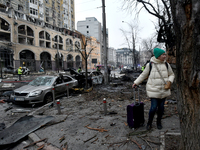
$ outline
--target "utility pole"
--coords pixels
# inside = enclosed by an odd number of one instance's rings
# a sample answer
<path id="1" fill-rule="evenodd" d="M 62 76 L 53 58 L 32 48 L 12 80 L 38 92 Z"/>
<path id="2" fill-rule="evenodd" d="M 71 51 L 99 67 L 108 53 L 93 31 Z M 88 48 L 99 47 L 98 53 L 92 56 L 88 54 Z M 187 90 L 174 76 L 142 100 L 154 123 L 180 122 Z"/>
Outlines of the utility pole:
<path id="1" fill-rule="evenodd" d="M 104 80 L 105 84 L 108 84 L 108 75 L 107 60 L 107 49 L 106 34 L 106 22 L 105 7 L 105 0 L 102 0 L 102 12 L 103 26 L 103 40 L 104 52 L 105 56 L 104 61 L 104 69 L 105 67 L 104 74 Z"/>
<path id="2" fill-rule="evenodd" d="M 59 72 L 59 63 L 60 59 L 59 52 L 59 48 L 58 44 L 59 36 L 57 34 L 57 63 L 58 67 L 57 65 L 58 69 L 58 74 Z"/>

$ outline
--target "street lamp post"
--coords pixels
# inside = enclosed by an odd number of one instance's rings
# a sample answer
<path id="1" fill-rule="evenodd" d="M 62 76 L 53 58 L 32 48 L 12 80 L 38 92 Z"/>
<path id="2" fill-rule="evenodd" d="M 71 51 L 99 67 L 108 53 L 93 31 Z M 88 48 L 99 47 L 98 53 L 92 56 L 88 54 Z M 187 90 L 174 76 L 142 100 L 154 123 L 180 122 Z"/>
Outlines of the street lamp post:
<path id="1" fill-rule="evenodd" d="M 59 36 L 57 34 L 57 63 L 58 67 L 57 65 L 58 69 L 58 74 L 59 72 L 59 57 L 60 59 L 59 55 L 59 51 L 58 42 Z"/>

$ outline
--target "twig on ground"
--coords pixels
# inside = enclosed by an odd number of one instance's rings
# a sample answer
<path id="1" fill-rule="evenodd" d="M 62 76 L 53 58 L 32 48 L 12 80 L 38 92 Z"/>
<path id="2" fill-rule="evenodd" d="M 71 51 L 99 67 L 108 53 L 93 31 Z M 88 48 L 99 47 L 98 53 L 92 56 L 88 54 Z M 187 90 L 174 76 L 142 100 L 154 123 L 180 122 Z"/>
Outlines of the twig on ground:
<path id="1" fill-rule="evenodd" d="M 63 136 L 59 139 L 59 143 L 61 143 L 64 139 L 65 141 L 65 136 Z"/>
<path id="2" fill-rule="evenodd" d="M 160 135 L 164 135 L 169 131 L 167 130 L 162 134 Z"/>
<path id="3" fill-rule="evenodd" d="M 44 148 L 45 144 L 44 144 L 40 146 L 37 150 L 40 150 Z"/>
<path id="4" fill-rule="evenodd" d="M 94 136 L 83 142 L 85 143 L 96 137 L 97 135 Z"/>
<path id="5" fill-rule="evenodd" d="M 43 138 L 45 139 L 42 139 L 38 141 L 32 143 L 22 148 L 26 148 L 30 146 L 35 145 L 35 144 L 45 140 L 48 138 Z"/>
<path id="6" fill-rule="evenodd" d="M 91 142 L 91 144 L 98 140 L 98 138 L 95 139 L 95 140 Z"/>
<path id="7" fill-rule="evenodd" d="M 140 138 L 146 142 L 152 150 L 154 149 L 151 147 L 151 146 L 144 138 L 140 137 Z"/>
<path id="8" fill-rule="evenodd" d="M 142 149 L 141 145 L 137 143 L 138 142 L 132 139 L 130 139 L 131 141 L 135 143 L 138 147 L 140 149 Z"/>
<path id="9" fill-rule="evenodd" d="M 108 130 L 106 130 L 103 128 L 99 129 L 97 128 L 93 128 L 86 126 L 85 127 L 89 129 L 94 130 L 101 132 L 108 132 Z"/>

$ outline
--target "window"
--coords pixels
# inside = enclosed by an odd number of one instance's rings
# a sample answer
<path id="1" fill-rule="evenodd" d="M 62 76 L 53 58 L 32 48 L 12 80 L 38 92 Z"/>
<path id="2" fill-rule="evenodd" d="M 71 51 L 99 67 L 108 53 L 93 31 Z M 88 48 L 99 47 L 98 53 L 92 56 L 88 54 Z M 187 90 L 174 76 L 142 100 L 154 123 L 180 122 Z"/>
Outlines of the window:
<path id="1" fill-rule="evenodd" d="M 18 10 L 23 11 L 23 6 L 22 5 L 18 5 Z"/>
<path id="2" fill-rule="evenodd" d="M 86 28 L 89 28 L 89 26 L 86 26 Z"/>
<path id="3" fill-rule="evenodd" d="M 37 5 L 37 0 L 30 0 L 30 3 Z"/>
<path id="4" fill-rule="evenodd" d="M 89 33 L 89 31 L 86 32 Z"/>
<path id="5" fill-rule="evenodd" d="M 34 9 L 35 8 L 30 8 L 30 14 L 34 15 L 38 15 L 38 10 Z"/>

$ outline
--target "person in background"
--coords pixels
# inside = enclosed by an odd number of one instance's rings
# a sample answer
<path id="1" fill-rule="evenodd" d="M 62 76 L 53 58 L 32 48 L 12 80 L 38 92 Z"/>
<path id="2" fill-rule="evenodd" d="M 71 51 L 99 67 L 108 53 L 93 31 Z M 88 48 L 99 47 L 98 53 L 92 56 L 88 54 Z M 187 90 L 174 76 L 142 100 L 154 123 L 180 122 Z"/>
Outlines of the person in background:
<path id="1" fill-rule="evenodd" d="M 136 80 L 135 80 L 133 85 L 132 86 L 133 88 L 138 85 L 144 80 L 148 77 L 147 83 L 146 86 L 146 91 L 149 98 L 150 96 L 151 102 L 151 106 L 149 112 L 149 116 L 146 128 L 149 130 L 152 128 L 152 124 L 155 113 L 157 112 L 157 127 L 158 129 L 162 129 L 161 119 L 164 112 L 164 104 L 166 97 L 170 96 L 171 94 L 170 88 L 167 89 L 166 90 L 164 81 L 166 82 L 173 83 L 175 76 L 170 65 L 165 63 L 166 55 L 165 51 L 161 49 L 157 48 L 155 48 L 153 52 L 154 52 L 154 56 L 151 58 L 150 62 L 152 67 L 150 71 L 150 67 L 149 63 L 147 64 L 145 69 L 144 70 Z M 167 64 L 168 66 L 168 67 L 166 66 Z"/>
<path id="2" fill-rule="evenodd" d="M 21 81 L 22 69 L 22 67 L 19 67 L 18 70 L 19 81 Z"/>
<path id="3" fill-rule="evenodd" d="M 145 67 L 146 66 L 142 66 L 141 70 L 144 71 Z"/>
<path id="4" fill-rule="evenodd" d="M 111 70 L 111 66 L 108 66 L 108 82 L 110 82 L 110 78 Z"/>
<path id="5" fill-rule="evenodd" d="M 82 71 L 81 67 L 79 67 L 77 71 L 79 73 L 83 72 Z"/>
<path id="6" fill-rule="evenodd" d="M 97 65 L 96 71 L 100 71 L 99 65 L 98 67 Z"/>

